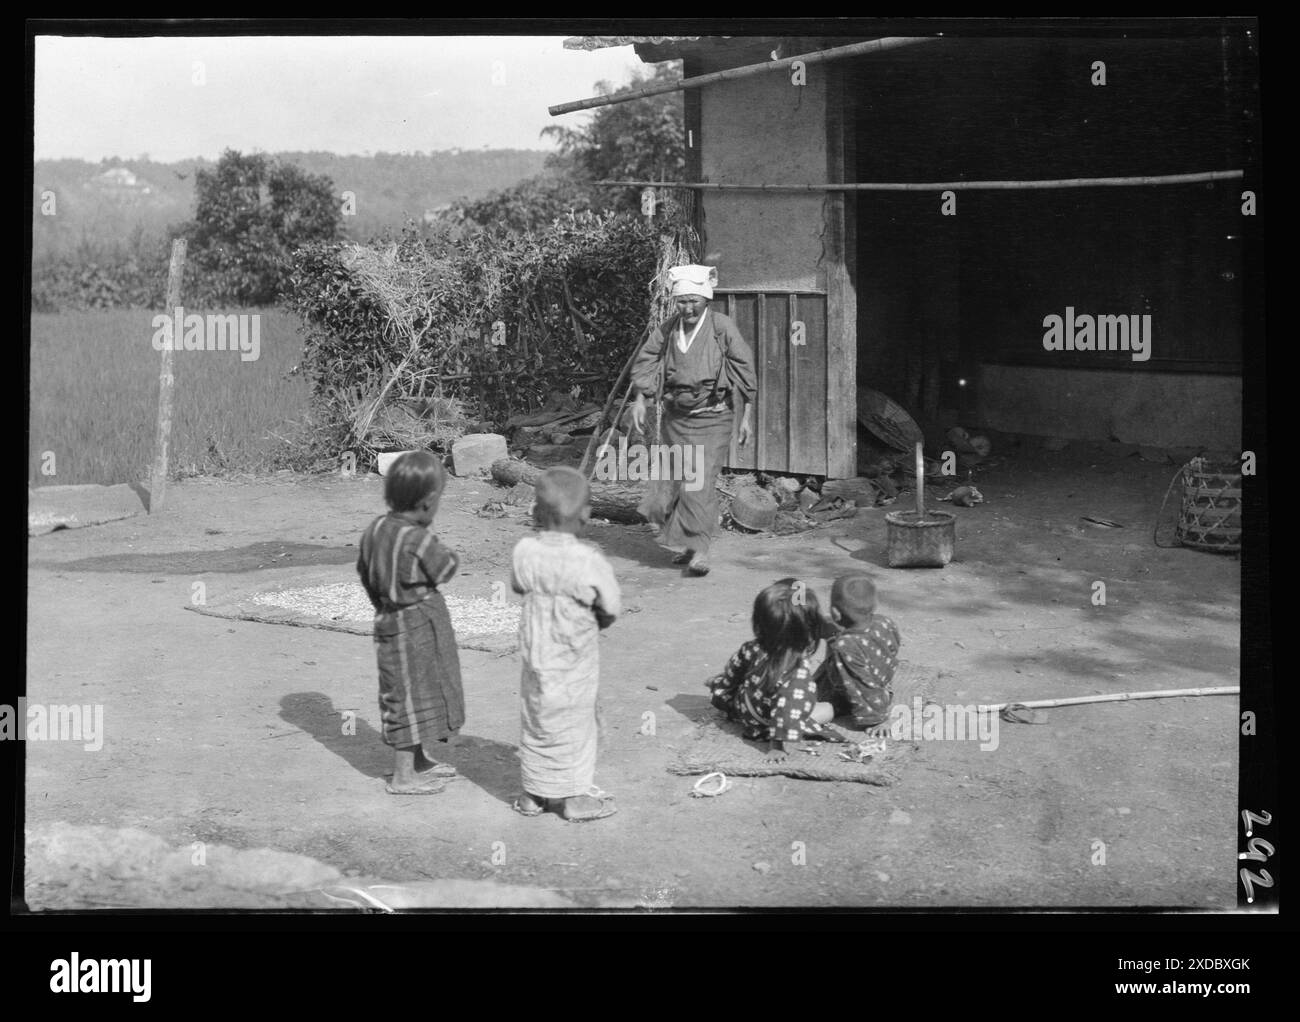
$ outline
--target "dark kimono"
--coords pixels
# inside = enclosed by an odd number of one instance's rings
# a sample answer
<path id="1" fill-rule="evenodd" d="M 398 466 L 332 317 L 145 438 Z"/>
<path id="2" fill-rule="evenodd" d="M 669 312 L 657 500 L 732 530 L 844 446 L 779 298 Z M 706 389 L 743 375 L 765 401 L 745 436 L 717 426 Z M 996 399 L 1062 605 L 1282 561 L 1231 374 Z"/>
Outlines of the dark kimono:
<path id="1" fill-rule="evenodd" d="M 870 620 L 843 632 L 828 641 L 826 658 L 817 675 L 817 687 L 822 700 L 831 702 L 838 716 L 851 716 L 858 727 L 872 727 L 886 723 L 893 699 L 892 684 L 897 665 L 901 640 L 897 627 L 889 618 L 874 614 Z"/>
<path id="2" fill-rule="evenodd" d="M 676 315 L 654 330 L 632 367 L 632 384 L 641 394 L 663 399 L 662 444 L 689 446 L 702 452 L 701 487 L 691 490 L 677 480 L 654 482 L 640 510 L 648 520 L 663 527 L 662 542 L 707 554 L 719 518 L 716 479 L 728 456 L 734 426 L 736 401 L 753 402 L 756 390 L 754 354 L 731 318 L 708 309 L 686 353 L 680 352 L 676 342 L 680 318 Z"/>
<path id="3" fill-rule="evenodd" d="M 726 712 L 731 720 L 741 722 L 746 739 L 791 742 L 798 741 L 804 734 L 820 734 L 825 728 L 812 718 L 818 695 L 808 656 L 797 657 L 792 669 L 773 686 L 765 686 L 764 678 L 769 656 L 754 639 L 743 645 L 728 662 L 723 673 L 708 682 L 712 705 Z"/>
<path id="4" fill-rule="evenodd" d="M 432 532 L 401 513 L 392 513 L 375 520 L 362 536 L 357 571 L 375 610 L 374 633 L 380 679 L 379 705 L 384 743 L 397 748 L 422 747 L 429 758 L 435 758 L 434 742 L 443 741 L 463 726 L 465 714 L 458 650 L 447 606 L 437 587 L 452 578 L 458 567 L 457 555 L 439 542 Z"/>

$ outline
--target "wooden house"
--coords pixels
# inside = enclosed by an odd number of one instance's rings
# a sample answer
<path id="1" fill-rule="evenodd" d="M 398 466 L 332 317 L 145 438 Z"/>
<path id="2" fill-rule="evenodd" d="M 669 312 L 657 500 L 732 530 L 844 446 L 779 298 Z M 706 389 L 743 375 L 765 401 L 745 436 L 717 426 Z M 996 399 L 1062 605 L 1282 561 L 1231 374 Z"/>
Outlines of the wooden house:
<path id="1" fill-rule="evenodd" d="M 757 351 L 759 379 L 755 444 L 733 452 L 732 466 L 845 477 L 857 474 L 858 388 L 885 392 L 929 428 L 957 423 L 1014 433 L 1178 447 L 1239 445 L 1245 320 L 1246 216 L 1258 143 L 1255 39 L 1246 27 L 1231 25 L 1177 36 L 907 39 L 720 37 L 627 40 L 644 61 L 682 60 L 688 149 L 687 183 L 697 187 L 698 228 L 721 283 L 714 306 L 731 314 Z M 1111 350 L 1051 348 L 1052 318 L 1108 323 Z M 1119 347 L 1120 319 L 1135 332 Z M 1148 348 L 1136 350 L 1144 326 Z"/>

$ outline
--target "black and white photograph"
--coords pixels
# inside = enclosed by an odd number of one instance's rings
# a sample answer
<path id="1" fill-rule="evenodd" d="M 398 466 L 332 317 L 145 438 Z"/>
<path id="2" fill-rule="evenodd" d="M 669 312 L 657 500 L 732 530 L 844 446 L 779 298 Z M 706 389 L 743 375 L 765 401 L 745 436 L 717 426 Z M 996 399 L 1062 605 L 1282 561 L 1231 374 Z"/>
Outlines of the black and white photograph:
<path id="1" fill-rule="evenodd" d="M 1268 539 L 1263 391 L 1262 137 L 1258 19 L 529 22 L 44 22 L 28 25 L 33 145 L 29 263 L 25 683 L 0 706 L 0 734 L 19 751 L 14 915 L 217 912 L 377 917 L 421 913 L 612 915 L 1127 910 L 1238 917 L 1277 912 L 1276 737 L 1266 599 Z M 84 990 L 93 961 L 54 968 L 51 990 Z M 1163 984 L 1172 977 L 1120 958 L 1115 980 Z"/>

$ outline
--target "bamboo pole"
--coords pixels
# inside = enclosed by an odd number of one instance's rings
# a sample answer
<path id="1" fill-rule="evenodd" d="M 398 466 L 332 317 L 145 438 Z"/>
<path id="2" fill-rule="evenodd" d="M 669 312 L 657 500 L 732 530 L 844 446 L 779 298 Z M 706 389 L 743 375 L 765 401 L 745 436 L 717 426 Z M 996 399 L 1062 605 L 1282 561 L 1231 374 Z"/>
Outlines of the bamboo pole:
<path id="1" fill-rule="evenodd" d="M 1021 190 L 1096 187 L 1121 187 L 1200 183 L 1245 178 L 1243 169 L 1185 173 L 1184 174 L 1032 180 L 989 180 L 906 183 L 892 182 L 870 183 L 759 184 L 697 182 L 676 182 L 629 180 L 600 180 L 594 184 L 612 187 L 656 187 L 724 191 L 752 191 L 782 193 L 880 191 L 923 192 L 949 190 Z"/>
<path id="2" fill-rule="evenodd" d="M 929 37 L 888 37 L 880 39 L 796 55 L 783 59 L 741 66 L 665 84 L 651 86 L 623 93 L 596 97 L 549 106 L 548 111 L 552 116 L 621 103 L 752 76 L 766 72 L 788 70 L 796 60 L 806 65 L 864 55 L 935 40 Z"/>
<path id="3" fill-rule="evenodd" d="M 624 365 L 620 374 L 610 391 L 603 409 L 601 421 L 591 435 L 578 470 L 586 473 L 586 467 L 594 451 L 598 449 L 597 439 L 604 433 L 610 410 L 618 393 L 622 389 L 625 379 L 628 384 L 628 389 L 624 396 L 618 415 L 622 415 L 622 408 L 626 403 L 631 387 L 630 376 L 633 364 L 649 339 L 650 331 L 647 327 L 646 332 Z"/>
<path id="4" fill-rule="evenodd" d="M 174 385 L 173 360 L 175 348 L 180 345 L 183 322 L 173 321 L 171 342 L 162 349 L 159 379 L 159 395 L 155 442 L 155 456 L 151 472 L 148 513 L 152 514 L 163 506 L 166 493 Z M 166 302 L 167 314 L 175 319 L 181 306 L 181 294 L 187 243 L 184 238 L 173 240 L 169 268 Z"/>
<path id="5" fill-rule="evenodd" d="M 1239 686 L 1224 686 L 1136 692 L 1053 699 L 1022 701 L 987 705 L 984 709 L 999 712 L 1008 708 L 1023 708 L 1028 709 L 1158 698 L 1206 696 L 1240 694 Z"/>

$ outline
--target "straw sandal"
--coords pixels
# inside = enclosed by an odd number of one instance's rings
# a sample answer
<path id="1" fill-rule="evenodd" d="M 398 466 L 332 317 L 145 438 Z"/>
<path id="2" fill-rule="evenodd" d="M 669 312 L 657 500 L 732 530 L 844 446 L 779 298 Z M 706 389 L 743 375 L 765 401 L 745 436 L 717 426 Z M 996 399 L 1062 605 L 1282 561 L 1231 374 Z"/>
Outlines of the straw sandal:
<path id="1" fill-rule="evenodd" d="M 386 784 L 386 790 L 388 794 L 397 796 L 432 795 L 442 794 L 447 788 L 447 778 L 432 778 L 429 782 L 412 788 L 395 788 L 390 781 Z"/>
<path id="2" fill-rule="evenodd" d="M 517 798 L 512 804 L 512 810 L 526 817 L 535 817 L 549 811 L 553 812 L 568 822 L 586 822 L 606 818 L 615 814 L 618 809 L 606 803 L 614 797 L 593 785 L 585 795 L 601 802 L 599 809 L 572 815 L 565 815 L 564 810 L 565 799 L 549 799 L 530 795 L 526 793 Z M 522 804 L 525 797 L 533 803 L 533 808 L 527 808 Z"/>
<path id="3" fill-rule="evenodd" d="M 557 810 L 557 815 L 568 822 L 588 822 L 605 818 L 614 815 L 617 811 L 616 807 L 610 804 L 604 799 L 600 799 L 600 804 L 598 809 L 583 813 L 572 815 L 567 815 L 561 810 Z"/>
<path id="4" fill-rule="evenodd" d="M 428 769 L 417 771 L 417 777 L 431 777 L 443 779 L 455 779 L 460 777 L 458 770 L 451 764 L 440 762 Z M 385 778 L 391 780 L 393 775 L 391 771 L 384 774 Z"/>
<path id="5" fill-rule="evenodd" d="M 546 799 L 532 796 L 525 793 L 513 801 L 511 808 L 516 812 L 525 817 L 535 817 L 541 815 L 547 811 L 548 803 Z M 534 808 L 525 808 L 522 803 L 525 797 L 532 801 Z"/>

